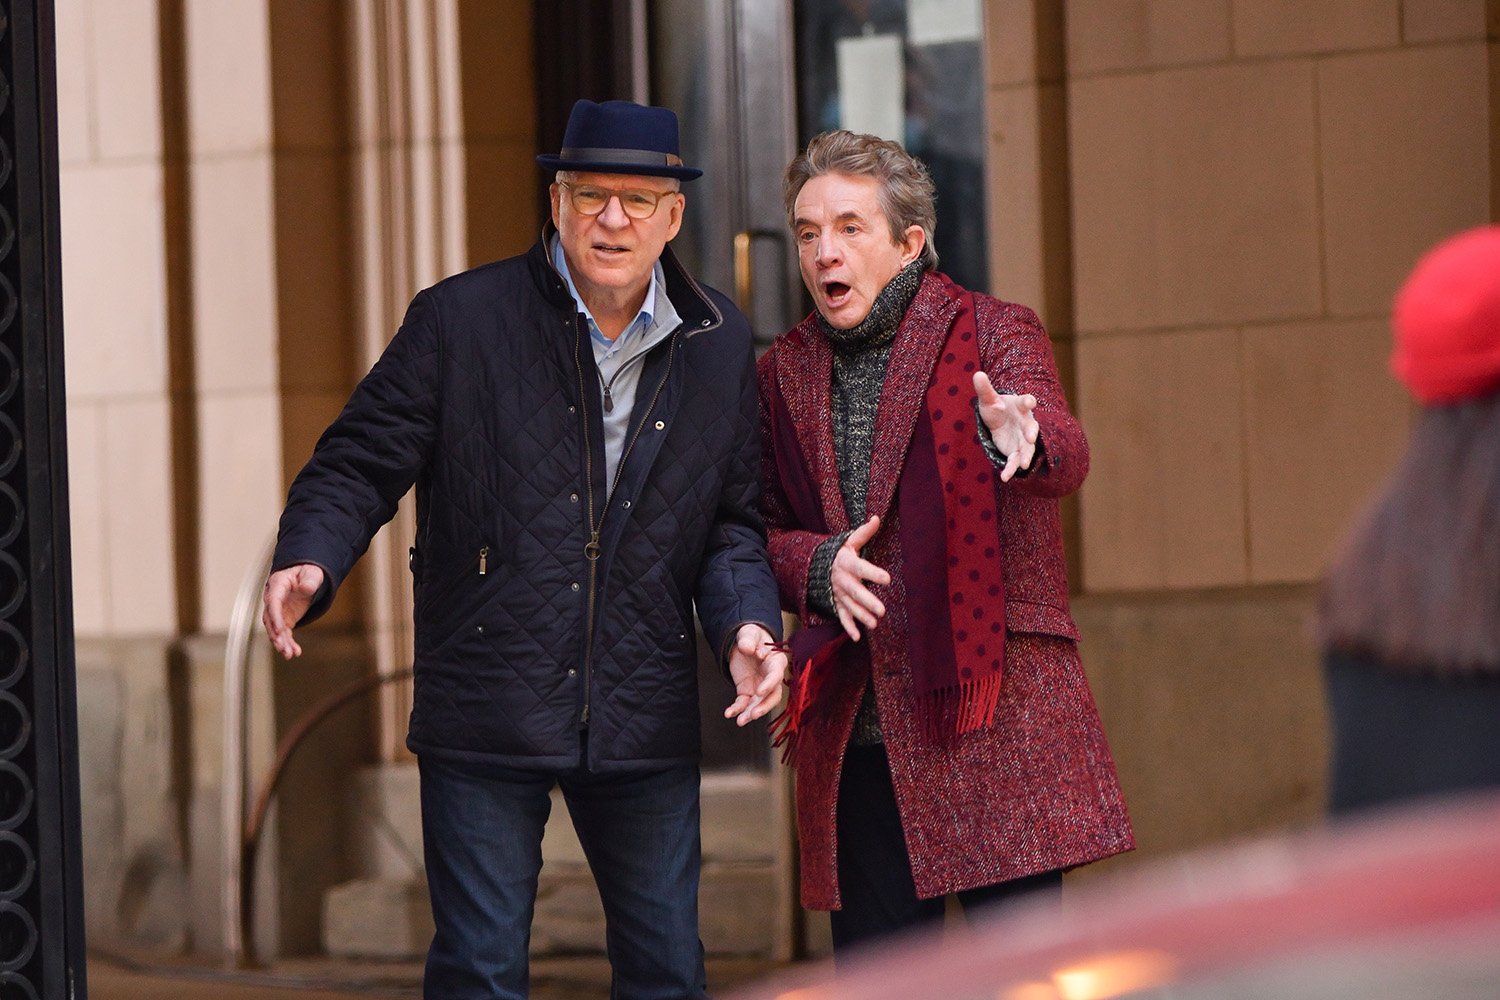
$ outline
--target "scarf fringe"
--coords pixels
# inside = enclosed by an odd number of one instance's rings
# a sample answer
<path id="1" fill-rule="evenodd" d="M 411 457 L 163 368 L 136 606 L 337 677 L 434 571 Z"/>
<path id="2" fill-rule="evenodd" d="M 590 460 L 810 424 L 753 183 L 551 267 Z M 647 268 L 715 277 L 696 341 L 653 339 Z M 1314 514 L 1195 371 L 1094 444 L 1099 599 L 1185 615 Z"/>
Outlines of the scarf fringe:
<path id="1" fill-rule="evenodd" d="M 772 737 L 772 747 L 782 747 L 782 764 L 790 766 L 795 763 L 797 745 L 806 713 L 817 699 L 831 662 L 847 638 L 841 631 L 836 638 L 815 649 L 792 674 L 787 707 L 769 724 L 769 732 Z"/>
<path id="2" fill-rule="evenodd" d="M 992 673 L 981 678 L 931 692 L 921 699 L 926 735 L 932 741 L 941 742 L 953 735 L 960 735 L 992 728 L 1002 688 L 1002 674 Z M 768 725 L 773 748 L 782 748 L 781 761 L 783 765 L 794 767 L 806 713 L 817 698 L 828 663 L 833 657 L 836 645 L 808 658 L 792 677 L 787 707 Z"/>
<path id="3" fill-rule="evenodd" d="M 809 688 L 804 667 L 800 677 L 794 677 L 790 688 L 788 705 L 768 726 L 773 748 L 782 747 L 781 761 L 784 766 L 791 766 L 795 764 L 797 746 L 801 728 L 801 721 L 809 700 L 807 692 Z"/>
<path id="4" fill-rule="evenodd" d="M 923 713 L 926 732 L 929 739 L 940 741 L 951 735 L 959 735 L 990 728 L 993 724 L 1001 690 L 1002 675 L 997 672 L 961 684 L 933 691 L 924 697 Z"/>

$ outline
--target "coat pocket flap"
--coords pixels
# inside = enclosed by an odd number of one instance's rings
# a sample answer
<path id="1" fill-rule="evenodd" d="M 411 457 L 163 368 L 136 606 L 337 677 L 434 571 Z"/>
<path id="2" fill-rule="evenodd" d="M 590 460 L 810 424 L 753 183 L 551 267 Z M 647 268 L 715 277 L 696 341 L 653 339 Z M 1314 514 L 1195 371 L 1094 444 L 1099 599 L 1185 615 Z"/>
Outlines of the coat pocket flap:
<path id="1" fill-rule="evenodd" d="M 1007 632 L 1039 633 L 1077 640 L 1081 637 L 1071 617 L 1067 611 L 1045 603 L 1015 600 L 1007 600 L 1004 606 Z"/>

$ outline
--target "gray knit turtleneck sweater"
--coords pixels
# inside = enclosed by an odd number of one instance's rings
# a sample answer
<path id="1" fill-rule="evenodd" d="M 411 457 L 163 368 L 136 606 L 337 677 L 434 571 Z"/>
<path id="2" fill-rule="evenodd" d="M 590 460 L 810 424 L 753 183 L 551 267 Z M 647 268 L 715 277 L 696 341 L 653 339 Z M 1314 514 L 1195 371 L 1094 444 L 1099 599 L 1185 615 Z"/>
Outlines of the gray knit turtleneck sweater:
<path id="1" fill-rule="evenodd" d="M 921 259 L 906 266 L 881 291 L 866 318 L 849 330 L 834 329 L 819 315 L 818 327 L 834 348 L 831 389 L 831 402 L 835 453 L 846 512 L 850 525 L 861 525 L 866 519 L 865 511 L 877 409 L 893 343 L 897 331 L 926 271 Z M 827 618 L 835 618 L 831 578 L 833 560 L 850 533 L 846 531 L 827 540 L 816 549 L 809 568 L 808 605 Z M 867 685 L 850 741 L 856 745 L 871 745 L 883 742 L 871 684 Z"/>

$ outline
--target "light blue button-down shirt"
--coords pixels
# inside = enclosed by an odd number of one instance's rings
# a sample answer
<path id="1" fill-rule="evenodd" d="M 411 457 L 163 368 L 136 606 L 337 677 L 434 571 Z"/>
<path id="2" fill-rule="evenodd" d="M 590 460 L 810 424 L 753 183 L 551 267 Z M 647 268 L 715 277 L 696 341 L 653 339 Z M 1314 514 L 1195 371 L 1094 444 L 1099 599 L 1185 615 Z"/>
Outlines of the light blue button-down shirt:
<path id="1" fill-rule="evenodd" d="M 666 292 L 664 266 L 657 260 L 641 309 L 636 316 L 613 341 L 603 335 L 591 311 L 580 295 L 572 279 L 560 239 L 554 238 L 551 250 L 553 263 L 564 279 L 579 311 L 587 319 L 594 356 L 599 373 L 601 399 L 607 396 L 613 405 L 603 415 L 607 489 L 612 491 L 646 354 L 679 326 L 682 321 Z"/>

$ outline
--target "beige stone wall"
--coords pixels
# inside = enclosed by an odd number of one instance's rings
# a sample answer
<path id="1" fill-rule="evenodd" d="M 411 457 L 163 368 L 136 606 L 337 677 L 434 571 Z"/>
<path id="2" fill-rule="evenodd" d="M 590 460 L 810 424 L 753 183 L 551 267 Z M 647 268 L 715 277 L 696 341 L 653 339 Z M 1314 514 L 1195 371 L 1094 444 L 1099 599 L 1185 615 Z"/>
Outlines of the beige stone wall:
<path id="1" fill-rule="evenodd" d="M 113 636 L 223 630 L 236 586 L 274 526 L 284 489 L 417 288 L 463 266 L 523 250 L 535 235 L 530 5 L 518 0 L 392 6 L 328 0 L 260 0 L 212 5 L 166 0 L 63 0 L 58 5 L 59 111 L 77 629 L 84 635 Z M 394 141 L 408 145 L 403 161 L 383 164 L 388 183 L 373 194 L 376 223 L 360 218 L 361 149 L 385 152 Z M 334 612 L 339 624 L 352 625 L 362 617 L 357 586 Z M 362 50 L 354 29 L 361 13 L 377 33 Z M 358 136 L 361 107 L 387 118 L 367 123 L 363 146 Z M 388 89 L 360 106 L 361 71 L 365 86 Z M 384 276 L 374 304 L 360 289 Z M 379 324 L 367 345 L 362 316 Z"/>
<path id="2" fill-rule="evenodd" d="M 459 0 L 458 8 L 465 162 L 467 262 L 474 265 L 524 252 L 537 238 L 543 220 L 536 217 L 532 181 L 538 174 L 534 158 L 538 151 L 533 93 L 535 71 L 532 52 L 532 4 L 524 0 Z"/>
<path id="3" fill-rule="evenodd" d="M 279 462 L 284 488 L 311 451 L 319 433 L 339 411 L 359 370 L 355 341 L 354 267 L 352 262 L 353 186 L 350 51 L 340 0 L 274 0 L 270 12 L 270 57 L 275 161 L 274 174 L 277 307 L 276 323 L 283 452 Z"/>
<path id="4" fill-rule="evenodd" d="M 1341 533 L 1400 453 L 1414 411 L 1386 369 L 1389 300 L 1420 252 L 1448 233 L 1495 218 L 1499 2 L 1452 0 L 989 0 L 987 10 L 993 282 L 998 294 L 1041 306 L 1093 449 L 1093 468 L 1079 500 L 1074 566 L 1085 659 L 1115 749 L 1144 854 L 1311 819 L 1320 814 L 1326 735 L 1311 613 L 1314 585 Z"/>
<path id="5" fill-rule="evenodd" d="M 1410 408 L 1384 369 L 1390 297 L 1421 251 L 1448 233 L 1490 219 L 1490 116 L 1484 3 L 1377 0 L 1160 0 L 1147 3 L 1080 2 L 1068 5 L 1069 133 L 1080 411 L 1090 423 L 1096 463 L 1082 499 L 1084 587 L 1090 592 L 1313 581 L 1348 518 L 1391 465 L 1409 424 Z"/>
<path id="6" fill-rule="evenodd" d="M 1500 220 L 1500 0 L 1487 0 L 1487 17 L 1489 48 L 1489 75 L 1490 79 L 1489 106 L 1490 115 L 1491 215 L 1492 220 Z"/>
<path id="7" fill-rule="evenodd" d="M 521 251 L 535 236 L 530 4 L 520 0 L 233 0 L 60 0 L 57 6 L 60 143 L 75 624 L 88 656 L 80 675 L 88 826 L 90 929 L 102 940 L 224 948 L 218 896 L 222 650 L 234 595 L 272 535 L 288 482 L 386 341 L 415 290 L 472 263 Z M 316 950 L 321 890 L 337 878 L 345 816 L 336 800 L 350 768 L 399 751 L 406 701 L 388 685 L 384 708 L 347 709 L 287 777 L 279 816 L 267 834 L 268 882 L 262 882 L 261 944 L 293 951 Z M 308 660 L 274 672 L 259 658 L 252 687 L 253 770 L 260 778 L 270 744 L 331 688 L 376 667 L 370 644 L 385 639 L 385 670 L 401 664 L 398 620 L 409 583 L 403 542 L 377 551 L 311 638 Z"/>
<path id="8" fill-rule="evenodd" d="M 363 371 L 358 343 L 353 133 L 352 52 L 344 3 L 339 0 L 272 0 L 268 11 L 274 202 L 271 238 L 275 249 L 277 394 L 281 430 L 277 455 L 276 505 L 278 509 L 289 483 L 308 458 L 320 433 L 342 408 L 356 379 Z M 364 613 L 364 573 L 355 573 L 319 627 L 323 631 L 357 629 Z"/>
<path id="9" fill-rule="evenodd" d="M 169 635 L 176 627 L 169 378 L 168 373 L 164 167 L 160 108 L 157 10 L 153 0 L 64 0 L 57 5 L 59 137 L 72 536 L 75 622 L 80 634 Z"/>
<path id="10" fill-rule="evenodd" d="M 197 529 L 196 580 L 182 582 L 197 587 L 199 620 L 186 627 L 219 632 L 227 627 L 235 593 L 273 531 L 281 500 L 281 435 L 278 254 L 275 229 L 277 156 L 272 101 L 271 18 L 267 0 L 244 0 L 231 4 L 184 3 L 182 9 L 188 201 L 188 284 L 193 365 L 188 373 L 196 430 L 196 497 L 192 498 Z"/>

